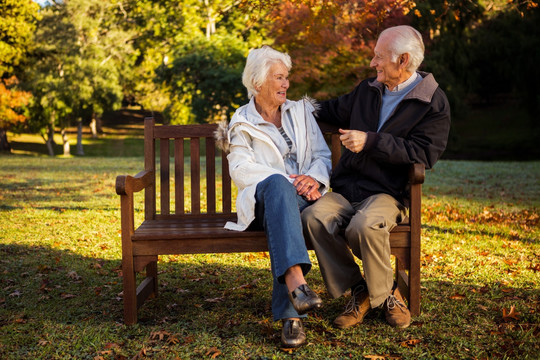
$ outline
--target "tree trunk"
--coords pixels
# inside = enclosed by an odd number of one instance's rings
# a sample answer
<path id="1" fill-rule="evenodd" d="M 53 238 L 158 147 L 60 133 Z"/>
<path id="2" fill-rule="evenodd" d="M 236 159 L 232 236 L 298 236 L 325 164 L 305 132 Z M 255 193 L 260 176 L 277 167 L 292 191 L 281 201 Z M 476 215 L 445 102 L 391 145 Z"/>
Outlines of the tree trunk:
<path id="1" fill-rule="evenodd" d="M 51 146 L 56 145 L 56 142 L 54 140 L 54 120 L 56 112 L 52 111 L 54 112 L 51 115 L 51 120 L 50 120 L 48 125 L 47 126 L 47 142 L 51 142 Z M 54 156 L 54 151 L 53 154 L 50 156 Z"/>
<path id="2" fill-rule="evenodd" d="M 8 141 L 7 136 L 7 132 L 5 129 L 1 128 L 0 129 L 0 152 L 11 152 L 11 147 Z"/>
<path id="3" fill-rule="evenodd" d="M 46 141 L 47 148 L 48 150 L 49 156 L 53 157 L 55 156 L 54 151 L 54 146 L 53 148 L 54 142 L 53 137 L 49 136 Z"/>
<path id="4" fill-rule="evenodd" d="M 98 138 L 97 127 L 97 122 L 95 117 L 93 115 L 90 125 L 91 132 L 92 134 L 92 138 L 94 139 Z"/>
<path id="5" fill-rule="evenodd" d="M 66 130 L 64 127 L 61 131 L 62 138 L 63 144 L 63 152 L 64 156 L 70 156 L 70 146 L 69 141 Z"/>
<path id="6" fill-rule="evenodd" d="M 101 118 L 95 113 L 92 114 L 92 119 L 90 125 L 91 130 L 92 134 L 92 138 L 94 138 L 94 139 L 99 137 L 100 136 L 98 135 L 103 133 L 102 124 Z"/>
<path id="7" fill-rule="evenodd" d="M 83 146 L 82 142 L 82 138 L 83 128 L 82 119 L 79 119 L 78 122 L 77 141 L 77 147 L 76 154 L 79 155 L 83 156 L 84 154 Z"/>

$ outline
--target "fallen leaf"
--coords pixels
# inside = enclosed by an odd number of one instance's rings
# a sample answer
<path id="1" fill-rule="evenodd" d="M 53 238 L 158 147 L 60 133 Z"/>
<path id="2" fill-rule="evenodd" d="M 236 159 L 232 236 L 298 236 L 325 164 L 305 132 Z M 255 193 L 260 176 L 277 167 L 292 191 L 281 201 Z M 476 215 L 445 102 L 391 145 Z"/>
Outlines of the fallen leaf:
<path id="1" fill-rule="evenodd" d="M 386 360 L 385 356 L 375 355 L 364 355 L 364 359 L 377 360 Z"/>
<path id="2" fill-rule="evenodd" d="M 403 341 L 400 344 L 400 346 L 410 348 L 415 346 L 420 343 L 421 343 L 421 340 L 419 339 L 411 339 Z"/>
<path id="3" fill-rule="evenodd" d="M 466 298 L 467 297 L 463 294 L 462 294 L 457 293 L 449 297 L 450 299 L 455 300 L 462 300 Z"/>
<path id="4" fill-rule="evenodd" d="M 176 335 L 172 335 L 168 337 L 167 342 L 169 344 L 173 344 L 171 345 L 178 344 L 180 341 Z"/>
<path id="5" fill-rule="evenodd" d="M 506 308 L 503 308 L 503 320 L 505 321 L 518 320 L 519 318 L 519 313 L 515 310 L 515 306 L 513 305 L 512 305 L 509 312 L 506 311 Z"/>
<path id="6" fill-rule="evenodd" d="M 219 297 L 217 298 L 213 298 L 205 299 L 206 302 L 214 303 L 223 302 L 225 298 L 223 297 Z"/>
<path id="7" fill-rule="evenodd" d="M 169 332 L 162 330 L 160 331 L 159 331 L 151 333 L 151 339 L 153 340 L 157 338 L 158 339 L 161 341 L 164 340 L 165 337 L 169 337 L 171 335 Z"/>
<path id="8" fill-rule="evenodd" d="M 9 294 L 8 296 L 11 297 L 19 297 L 23 294 L 18 290 L 14 291 L 14 292 Z"/>
<path id="9" fill-rule="evenodd" d="M 81 278 L 82 277 L 78 275 L 76 271 L 71 271 L 67 273 L 67 276 L 71 279 L 76 280 L 80 280 Z"/>
<path id="10" fill-rule="evenodd" d="M 77 295 L 65 293 L 61 293 L 63 294 L 60 294 L 60 297 L 64 299 L 67 299 L 76 297 Z"/>
<path id="11" fill-rule="evenodd" d="M 221 353 L 222 352 L 215 347 L 211 347 L 206 353 L 207 357 L 209 354 L 211 358 L 214 359 L 221 354 Z"/>

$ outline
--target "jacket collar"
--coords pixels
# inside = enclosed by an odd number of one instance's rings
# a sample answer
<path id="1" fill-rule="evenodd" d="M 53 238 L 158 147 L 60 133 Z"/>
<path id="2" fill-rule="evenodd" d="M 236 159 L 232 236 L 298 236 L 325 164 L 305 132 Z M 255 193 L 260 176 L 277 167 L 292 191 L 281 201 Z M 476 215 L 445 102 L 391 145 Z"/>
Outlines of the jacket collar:
<path id="1" fill-rule="evenodd" d="M 419 75 L 423 78 L 421 82 L 416 86 L 406 95 L 404 99 L 416 99 L 423 102 L 430 103 L 435 92 L 439 85 L 438 84 L 431 73 L 417 71 Z M 384 84 L 380 83 L 375 79 L 367 83 L 371 86 L 378 89 L 382 93 L 384 88 Z"/>
<path id="2" fill-rule="evenodd" d="M 248 104 L 238 109 L 235 114 L 231 120 L 230 126 L 237 122 L 247 122 L 256 125 L 263 124 L 267 124 L 267 123 L 258 112 L 255 106 L 255 97 L 252 97 Z M 286 100 L 281 106 L 281 111 L 282 113 L 289 109 L 293 104 L 293 102 Z"/>

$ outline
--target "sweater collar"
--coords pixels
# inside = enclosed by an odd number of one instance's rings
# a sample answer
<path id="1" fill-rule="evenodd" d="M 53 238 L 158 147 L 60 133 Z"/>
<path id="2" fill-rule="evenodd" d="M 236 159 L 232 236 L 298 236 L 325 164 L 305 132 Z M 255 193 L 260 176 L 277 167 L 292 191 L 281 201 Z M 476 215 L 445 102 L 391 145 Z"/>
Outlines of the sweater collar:
<path id="1" fill-rule="evenodd" d="M 435 92 L 439 85 L 435 80 L 433 75 L 430 73 L 419 71 L 417 73 L 423 78 L 421 82 L 416 86 L 406 95 L 404 99 L 416 99 L 427 103 L 431 102 L 433 96 Z M 378 89 L 382 93 L 384 89 L 384 85 L 375 79 L 367 83 L 371 86 Z"/>

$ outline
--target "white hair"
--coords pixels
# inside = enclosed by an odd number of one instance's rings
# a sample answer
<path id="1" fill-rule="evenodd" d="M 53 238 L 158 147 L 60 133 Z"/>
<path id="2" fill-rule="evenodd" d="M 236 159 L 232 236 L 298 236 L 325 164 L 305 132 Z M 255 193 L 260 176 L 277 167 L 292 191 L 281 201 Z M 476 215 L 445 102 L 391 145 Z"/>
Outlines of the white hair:
<path id="1" fill-rule="evenodd" d="M 258 94 L 257 88 L 261 86 L 267 78 L 270 68 L 274 63 L 279 62 L 283 63 L 290 72 L 292 66 L 291 57 L 287 54 L 278 51 L 266 45 L 260 48 L 251 50 L 248 55 L 242 77 L 242 82 L 248 91 L 248 99 Z"/>
<path id="2" fill-rule="evenodd" d="M 388 46 L 394 63 L 398 61 L 398 57 L 405 53 L 409 53 L 409 63 L 407 69 L 408 71 L 413 72 L 417 70 L 424 58 L 425 47 L 422 38 L 422 36 L 417 30 L 410 26 L 406 25 L 401 25 L 385 29 L 380 35 L 379 39 L 384 35 L 390 36 Z"/>

